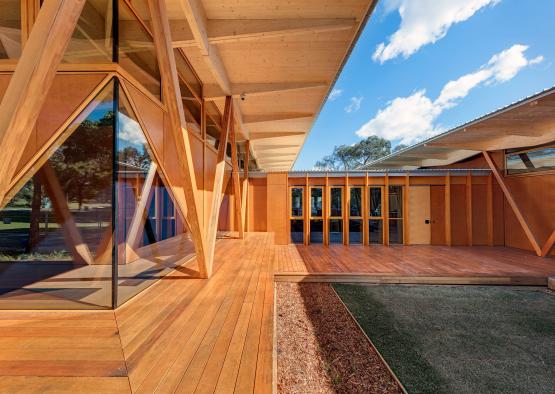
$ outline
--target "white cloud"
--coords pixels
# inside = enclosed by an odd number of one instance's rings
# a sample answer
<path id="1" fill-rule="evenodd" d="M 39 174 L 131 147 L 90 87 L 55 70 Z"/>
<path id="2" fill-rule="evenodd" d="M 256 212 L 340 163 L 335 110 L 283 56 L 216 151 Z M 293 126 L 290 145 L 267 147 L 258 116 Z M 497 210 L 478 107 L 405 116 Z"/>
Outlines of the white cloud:
<path id="1" fill-rule="evenodd" d="M 329 95 L 328 99 L 329 101 L 333 101 L 341 96 L 343 92 L 343 90 L 338 88 L 334 88 Z"/>
<path id="2" fill-rule="evenodd" d="M 445 36 L 452 25 L 467 20 L 483 7 L 493 6 L 502 0 L 389 0 L 385 3 L 386 11 L 398 10 L 401 18 L 400 28 L 390 37 L 388 43 L 383 42 L 378 45 L 373 55 L 373 59 L 382 63 L 395 58 L 401 55 L 406 58 L 413 54 L 423 46 L 437 41 Z"/>
<path id="3" fill-rule="evenodd" d="M 360 109 L 361 103 L 364 97 L 362 96 L 358 97 L 351 97 L 350 100 L 350 104 L 346 107 L 345 108 L 345 112 L 349 113 L 356 112 Z"/>
<path id="4" fill-rule="evenodd" d="M 146 139 L 139 124 L 134 120 L 130 118 L 126 115 L 120 112 L 118 115 L 120 123 L 120 129 L 118 134 L 118 138 L 125 143 L 132 146 L 136 147 L 140 147 L 147 143 Z"/>
<path id="5" fill-rule="evenodd" d="M 411 144 L 415 142 L 432 136 L 442 131 L 442 127 L 436 124 L 436 120 L 442 112 L 457 105 L 461 99 L 467 96 L 472 89 L 482 85 L 490 85 L 494 83 L 503 83 L 515 77 L 524 67 L 544 61 L 542 55 L 529 60 L 524 53 L 528 47 L 518 44 L 491 57 L 489 61 L 477 71 L 467 74 L 445 84 L 435 102 L 425 95 L 425 90 L 420 90 L 407 97 L 398 97 L 391 101 L 355 133 L 362 138 L 374 135 L 391 140 L 400 140 L 401 144 Z"/>

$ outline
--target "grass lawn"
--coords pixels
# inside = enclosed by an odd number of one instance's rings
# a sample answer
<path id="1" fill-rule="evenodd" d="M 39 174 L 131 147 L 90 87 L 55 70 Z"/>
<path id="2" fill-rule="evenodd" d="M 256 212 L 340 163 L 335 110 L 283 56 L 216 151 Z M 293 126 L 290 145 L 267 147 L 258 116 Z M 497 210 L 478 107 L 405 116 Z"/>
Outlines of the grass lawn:
<path id="1" fill-rule="evenodd" d="M 555 295 L 544 288 L 522 287 L 451 286 L 349 285 L 337 284 L 334 288 L 401 381 L 409 393 L 438 393 L 442 392 L 461 393 L 553 393 L 555 389 Z"/>

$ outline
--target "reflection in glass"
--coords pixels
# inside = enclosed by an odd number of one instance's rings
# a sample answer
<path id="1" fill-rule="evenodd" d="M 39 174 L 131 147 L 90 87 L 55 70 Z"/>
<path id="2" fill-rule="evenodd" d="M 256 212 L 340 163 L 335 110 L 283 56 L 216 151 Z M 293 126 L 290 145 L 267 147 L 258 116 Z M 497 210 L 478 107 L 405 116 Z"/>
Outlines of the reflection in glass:
<path id="1" fill-rule="evenodd" d="M 389 218 L 402 218 L 403 216 L 402 208 L 403 204 L 402 191 L 402 186 L 389 186 Z"/>
<path id="2" fill-rule="evenodd" d="M 291 242 L 295 244 L 300 244 L 304 243 L 304 220 L 295 219 L 290 221 L 290 226 Z"/>
<path id="3" fill-rule="evenodd" d="M 183 54 L 181 49 L 175 49 L 174 51 L 177 71 L 179 76 L 182 80 L 187 86 L 189 90 L 193 92 L 198 98 L 202 97 L 202 86 L 199 80 Z"/>
<path id="4" fill-rule="evenodd" d="M 353 217 L 361 217 L 362 215 L 362 188 L 357 187 L 355 188 L 351 188 L 350 191 L 350 216 Z"/>
<path id="5" fill-rule="evenodd" d="M 118 276 L 118 306 L 123 303 L 181 264 L 194 253 L 194 248 L 185 227 L 184 221 L 177 212 L 172 195 L 150 149 L 145 136 L 137 120 L 123 91 L 119 90 L 119 97 L 117 147 L 116 155 L 117 167 L 117 212 Z"/>
<path id="6" fill-rule="evenodd" d="M 323 220 L 319 219 L 315 220 L 310 220 L 310 243 L 319 244 L 323 242 Z"/>
<path id="7" fill-rule="evenodd" d="M 350 219 L 349 222 L 349 243 L 352 244 L 361 244 L 362 242 L 362 220 L 360 219 Z"/>
<path id="8" fill-rule="evenodd" d="M 63 61 L 69 63 L 108 63 L 113 61 L 112 10 L 112 0 L 87 0 L 84 5 L 76 27 L 71 38 L 64 56 Z"/>
<path id="9" fill-rule="evenodd" d="M 0 217 L 0 308 L 35 309 L 39 308 L 70 309 L 109 308 L 112 304 L 111 290 L 112 254 L 112 178 L 114 117 L 113 108 L 113 86 L 110 82 L 68 128 L 53 147 L 49 149 L 33 168 L 39 168 L 35 173 L 29 173 L 3 202 Z"/>
<path id="10" fill-rule="evenodd" d="M 340 219 L 330 219 L 329 222 L 329 243 L 332 244 L 342 244 L 343 242 L 343 232 L 342 225 L 343 221 Z"/>
<path id="11" fill-rule="evenodd" d="M 382 215 L 381 188 L 379 187 L 370 187 L 370 191 L 369 195 L 370 203 L 369 205 L 370 209 L 369 216 L 372 217 L 381 217 Z"/>
<path id="12" fill-rule="evenodd" d="M 330 189 L 330 216 L 333 217 L 341 217 L 342 215 L 342 189 L 333 187 L 331 188 Z"/>
<path id="13" fill-rule="evenodd" d="M 134 14 L 124 0 L 119 0 L 119 11 L 118 30 L 119 38 L 118 47 L 119 51 L 118 56 L 118 62 L 129 74 L 139 82 L 151 93 L 156 97 L 160 99 L 161 95 L 161 81 L 156 54 L 152 37 L 144 24 Z M 148 9 L 145 5 L 147 0 L 140 0 L 134 3 L 139 3 L 140 8 Z"/>
<path id="14" fill-rule="evenodd" d="M 202 117 L 201 104 L 200 102 L 191 91 L 188 86 L 180 76 L 179 81 L 180 90 L 187 127 L 188 130 L 193 131 L 198 134 L 201 134 L 201 121 Z M 177 59 L 181 59 L 181 55 L 175 58 Z"/>
<path id="15" fill-rule="evenodd" d="M 383 244 L 383 221 L 380 219 L 370 219 L 369 222 L 369 242 L 372 244 Z"/>
<path id="16" fill-rule="evenodd" d="M 397 220 L 393 219 L 395 220 L 389 220 L 389 243 L 392 244 L 402 244 L 403 242 L 403 221 L 401 220 Z"/>
<path id="17" fill-rule="evenodd" d="M 314 217 L 322 217 L 322 212 L 323 202 L 322 197 L 323 193 L 323 189 L 321 188 L 312 188 L 310 189 L 311 212 L 311 216 Z"/>
<path id="18" fill-rule="evenodd" d="M 21 7 L 20 0 L 2 0 L 0 4 L 0 59 L 18 59 L 21 54 Z"/>
<path id="19" fill-rule="evenodd" d="M 552 147 L 546 147 L 533 150 L 522 151 L 514 153 L 509 153 L 515 150 L 508 150 L 506 156 L 506 162 L 507 174 L 516 174 L 540 171 L 555 170 L 555 147 L 551 146 Z"/>
<path id="20" fill-rule="evenodd" d="M 294 217 L 302 217 L 303 215 L 303 189 L 301 188 L 292 188 L 291 191 L 291 216 Z"/>

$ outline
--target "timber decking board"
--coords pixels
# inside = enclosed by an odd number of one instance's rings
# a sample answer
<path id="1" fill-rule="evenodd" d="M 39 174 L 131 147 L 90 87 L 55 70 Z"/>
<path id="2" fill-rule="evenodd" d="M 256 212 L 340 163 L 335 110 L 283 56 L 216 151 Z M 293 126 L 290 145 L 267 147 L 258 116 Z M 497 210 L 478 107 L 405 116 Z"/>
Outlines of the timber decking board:
<path id="1" fill-rule="evenodd" d="M 0 392 L 146 392 L 272 392 L 273 312 L 273 277 L 275 252 L 271 233 L 249 234 L 245 240 L 227 239 L 218 242 L 213 276 L 209 281 L 195 276 L 195 260 L 162 279 L 115 311 L 3 311 L 0 317 Z"/>
<path id="2" fill-rule="evenodd" d="M 553 258 L 538 258 L 530 252 L 501 247 L 384 246 L 304 245 L 275 245 L 272 233 L 248 233 L 244 240 L 228 237 L 217 244 L 213 278 L 208 280 L 198 278 L 194 260 L 180 267 L 122 306 L 114 311 L 3 311 L 0 315 L 0 392 L 144 392 L 212 393 L 216 392 L 259 393 L 272 392 L 274 380 L 274 281 L 298 281 L 386 283 L 544 284 L 547 276 L 555 275 L 555 264 Z"/>

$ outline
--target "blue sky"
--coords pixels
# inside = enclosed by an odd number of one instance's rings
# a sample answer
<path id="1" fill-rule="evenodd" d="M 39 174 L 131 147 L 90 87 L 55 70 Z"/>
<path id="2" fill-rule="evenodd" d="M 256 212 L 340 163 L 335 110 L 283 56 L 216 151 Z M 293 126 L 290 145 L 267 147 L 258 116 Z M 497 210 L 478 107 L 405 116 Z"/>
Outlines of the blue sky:
<path id="1" fill-rule="evenodd" d="M 555 0 L 535 0 L 524 2 L 520 0 L 381 0 L 361 35 L 333 90 L 332 98 L 326 102 L 295 164 L 295 169 L 311 169 L 316 161 L 333 150 L 334 145 L 351 144 L 368 135 L 377 135 L 391 139 L 394 145 L 401 142 L 412 144 L 439 132 L 446 130 L 555 84 L 555 31 L 553 27 Z"/>

